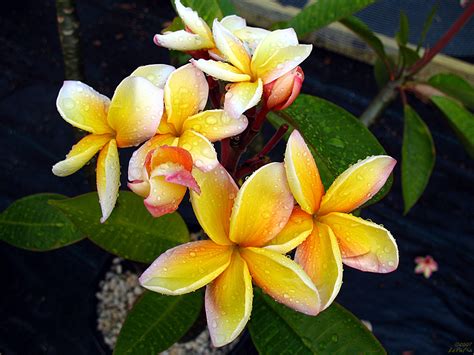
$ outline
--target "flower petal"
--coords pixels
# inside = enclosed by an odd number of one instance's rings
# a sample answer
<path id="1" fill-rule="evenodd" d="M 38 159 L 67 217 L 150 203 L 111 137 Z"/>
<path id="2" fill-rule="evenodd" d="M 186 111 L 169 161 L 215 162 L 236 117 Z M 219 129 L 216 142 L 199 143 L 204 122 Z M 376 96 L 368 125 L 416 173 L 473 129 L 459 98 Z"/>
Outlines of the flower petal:
<path id="1" fill-rule="evenodd" d="M 262 79 L 264 84 L 266 84 L 280 77 L 295 68 L 309 56 L 312 50 L 312 45 L 297 45 L 278 49 L 274 53 L 267 61 L 257 67 L 256 70 L 257 76 Z"/>
<path id="2" fill-rule="evenodd" d="M 251 54 L 254 54 L 256 49 L 262 40 L 272 32 L 265 29 L 247 26 L 244 28 L 233 31 L 234 35 L 238 38 L 248 46 Z"/>
<path id="3" fill-rule="evenodd" d="M 287 145 L 284 157 L 286 174 L 291 191 L 295 199 L 304 211 L 310 214 L 314 214 L 318 210 L 322 196 L 324 193 L 324 187 L 321 180 L 317 166 L 309 149 L 298 131 L 294 130 L 290 136 Z"/>
<path id="4" fill-rule="evenodd" d="M 240 40 L 235 36 L 227 29 L 216 19 L 213 24 L 213 34 L 215 43 L 218 50 L 223 54 L 225 59 L 237 68 L 243 73 L 250 74 L 250 56 Z"/>
<path id="5" fill-rule="evenodd" d="M 363 271 L 382 273 L 387 273 L 395 270 L 398 266 L 399 261 L 397 244 L 389 231 L 383 227 L 379 225 L 351 215 L 344 213 L 333 212 L 319 218 L 319 221 L 327 225 L 332 229 L 338 240 L 341 251 L 344 264 Z"/>
<path id="6" fill-rule="evenodd" d="M 168 250 L 155 260 L 149 268 L 140 276 L 139 280 L 141 285 L 149 290 L 169 295 L 178 295 L 188 293 L 196 290 L 209 283 L 217 277 L 226 269 L 230 262 L 233 248 L 229 246 L 224 246 L 218 245 L 209 240 L 186 243 Z"/>
<path id="7" fill-rule="evenodd" d="M 234 201 L 238 191 L 238 188 L 233 179 L 220 164 L 216 168 L 208 172 L 202 172 L 196 168 L 193 172 L 197 182 L 201 189 L 201 195 L 191 192 L 191 201 L 194 212 L 201 226 L 205 232 L 215 243 L 224 245 L 233 243 L 228 239 L 229 232 L 230 218 Z"/>
<path id="8" fill-rule="evenodd" d="M 284 168 L 282 163 L 270 163 L 257 170 L 245 181 L 237 195 L 234 204 L 230 221 L 230 239 L 234 242 L 242 246 L 262 246 L 272 239 L 281 231 L 288 221 L 293 209 L 293 205 L 294 201 L 285 178 Z"/>
<path id="9" fill-rule="evenodd" d="M 160 123 L 163 112 L 163 90 L 157 87 L 149 81 L 141 77 L 127 77 L 120 83 L 116 89 L 110 105 L 108 117 L 108 123 L 116 132 L 117 145 L 120 147 L 126 147 L 135 146 L 154 136 Z"/>
<path id="10" fill-rule="evenodd" d="M 108 134 L 98 135 L 92 134 L 84 137 L 76 144 L 72 148 L 66 156 L 66 159 L 55 164 L 52 169 L 54 175 L 62 177 L 68 176 L 79 170 L 81 168 L 106 144 L 114 137 Z"/>
<path id="11" fill-rule="evenodd" d="M 207 110 L 190 117 L 184 122 L 183 130 L 192 130 L 201 134 L 207 138 L 212 142 L 218 141 L 242 133 L 247 128 L 248 122 L 247 118 L 243 115 L 236 119 L 229 116 L 225 110 Z"/>
<path id="12" fill-rule="evenodd" d="M 162 34 L 156 34 L 153 39 L 154 43 L 158 46 L 166 48 L 173 50 L 184 51 L 189 51 L 206 49 L 214 47 L 214 44 L 210 44 L 208 41 L 204 40 L 202 36 L 188 32 L 184 30 L 178 30 L 180 31 L 169 32 Z"/>
<path id="13" fill-rule="evenodd" d="M 163 215 L 171 213 L 177 210 L 187 190 L 185 186 L 166 181 L 166 177 L 157 175 L 150 178 L 148 183 L 150 184 L 148 197 L 144 201 L 144 205 L 153 217 L 159 217 Z"/>
<path id="14" fill-rule="evenodd" d="M 313 221 L 312 216 L 303 211 L 299 207 L 295 207 L 288 222 L 276 237 L 271 240 L 264 248 L 284 254 L 288 253 L 299 245 L 310 235 L 313 228 Z"/>
<path id="15" fill-rule="evenodd" d="M 315 315 L 319 312 L 320 306 L 320 299 L 316 287 L 308 276 L 299 265 L 289 258 L 274 251 L 258 248 L 249 247 L 240 249 L 241 256 L 246 261 L 253 280 L 266 293 L 279 302 L 298 311 L 308 315 Z"/>
<path id="16" fill-rule="evenodd" d="M 98 195 L 102 213 L 101 223 L 104 223 L 111 214 L 116 202 L 118 195 L 120 183 L 120 162 L 116 142 L 113 138 L 100 152 L 97 162 L 97 169 L 96 174 Z"/>
<path id="17" fill-rule="evenodd" d="M 213 77 L 224 81 L 233 82 L 245 82 L 250 80 L 250 76 L 248 74 L 244 74 L 238 69 L 232 65 L 223 62 L 219 62 L 214 60 L 207 60 L 201 59 L 197 60 L 191 59 L 191 63 L 207 74 Z"/>
<path id="18" fill-rule="evenodd" d="M 396 164 L 396 160 L 388 156 L 371 156 L 358 163 L 353 165 L 338 176 L 323 197 L 318 214 L 322 215 L 331 212 L 351 212 L 363 204 L 371 198 L 382 188 Z"/>
<path id="19" fill-rule="evenodd" d="M 205 304 L 208 327 L 212 342 L 215 347 L 223 346 L 231 342 L 237 338 L 243 330 L 249 319 L 251 314 L 253 294 L 252 281 L 247 265 L 236 249 L 232 257 L 232 261 L 224 272 L 220 275 L 211 283 L 206 287 Z"/>
<path id="20" fill-rule="evenodd" d="M 135 71 L 132 72 L 130 76 L 137 76 L 142 77 L 148 80 L 158 87 L 163 89 L 167 80 L 169 76 L 175 69 L 173 66 L 162 64 L 154 64 L 148 65 L 138 67 Z"/>
<path id="21" fill-rule="evenodd" d="M 148 180 L 132 180 L 127 183 L 128 188 L 133 192 L 138 195 L 144 198 L 148 197 L 150 193 L 150 185 Z"/>
<path id="22" fill-rule="evenodd" d="M 195 132 L 191 130 L 186 130 L 179 138 L 178 146 L 190 152 L 192 156 L 194 164 L 196 167 L 204 171 L 209 171 L 213 169 L 218 165 L 217 154 L 212 143 L 204 136 L 199 133 Z"/>
<path id="23" fill-rule="evenodd" d="M 245 111 L 255 106 L 259 103 L 262 96 L 263 90 L 263 86 L 262 82 L 259 78 L 256 82 L 243 82 L 232 84 L 230 88 L 225 95 L 224 109 L 231 117 L 236 118 L 240 117 Z"/>
<path id="24" fill-rule="evenodd" d="M 242 29 L 246 27 L 246 20 L 243 18 L 239 16 L 235 15 L 228 15 L 223 18 L 220 22 L 225 28 L 231 32 Z"/>
<path id="25" fill-rule="evenodd" d="M 113 133 L 107 122 L 107 114 L 109 109 L 110 101 L 106 96 L 100 94 L 89 86 L 79 81 L 65 81 L 59 92 L 56 103 L 58 111 L 65 121 L 78 128 L 96 134 Z"/>
<path id="26" fill-rule="evenodd" d="M 331 228 L 321 223 L 315 223 L 314 228 L 310 236 L 297 248 L 295 256 L 295 262 L 302 266 L 304 270 L 313 281 L 318 289 L 321 300 L 321 310 L 326 309 L 333 301 L 341 288 L 343 271 L 341 255 L 337 240 Z"/>
<path id="27" fill-rule="evenodd" d="M 209 27 L 203 19 L 199 17 L 198 13 L 191 8 L 183 6 L 180 0 L 175 0 L 175 4 L 177 12 L 179 16 L 183 21 L 186 27 L 194 33 L 199 35 L 205 47 L 200 48 L 213 48 L 214 46 L 212 35 L 211 31 Z"/>
<path id="28" fill-rule="evenodd" d="M 204 109 L 208 98 L 208 93 L 209 89 L 207 81 L 202 71 L 197 68 L 192 64 L 187 64 L 174 71 L 169 77 L 164 90 L 165 103 L 167 116 L 167 122 L 173 125 L 178 132 L 182 133 L 181 128 L 183 123 L 188 117 L 193 115 Z"/>

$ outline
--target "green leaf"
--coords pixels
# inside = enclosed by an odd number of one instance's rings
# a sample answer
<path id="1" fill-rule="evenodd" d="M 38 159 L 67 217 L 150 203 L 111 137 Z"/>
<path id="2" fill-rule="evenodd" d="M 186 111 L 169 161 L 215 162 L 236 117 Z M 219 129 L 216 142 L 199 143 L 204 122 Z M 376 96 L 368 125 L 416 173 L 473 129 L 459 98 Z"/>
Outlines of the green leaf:
<path id="1" fill-rule="evenodd" d="M 404 133 L 402 151 L 402 187 L 405 209 L 405 215 L 410 210 L 422 194 L 426 187 L 432 172 L 435 162 L 435 149 L 433 140 L 430 132 L 427 126 L 415 111 L 408 105 L 404 109 Z"/>
<path id="2" fill-rule="evenodd" d="M 441 96 L 432 96 L 431 101 L 442 111 L 456 133 L 465 147 L 470 156 L 474 158 L 474 115 L 465 109 L 464 107 L 454 100 L 450 98 Z"/>
<path id="3" fill-rule="evenodd" d="M 405 46 L 402 46 L 399 48 L 401 56 L 403 60 L 403 67 L 410 67 L 420 59 L 420 55 L 414 50 L 410 48 Z"/>
<path id="4" fill-rule="evenodd" d="M 223 16 L 226 16 L 236 14 L 236 10 L 232 0 L 219 0 L 219 5 L 223 14 Z"/>
<path id="5" fill-rule="evenodd" d="M 179 296 L 166 296 L 154 292 L 146 291 L 144 295 L 140 298 L 128 315 L 118 337 L 116 346 L 113 353 L 115 355 L 134 354 L 138 355 L 147 354 L 157 354 L 167 349 L 181 338 L 191 327 L 199 315 L 202 308 L 203 300 L 202 292 L 195 292 Z"/>
<path id="6" fill-rule="evenodd" d="M 352 314 L 341 306 L 335 303 L 317 316 L 308 316 L 293 310 L 276 302 L 256 288 L 255 293 L 252 315 L 249 325 L 250 335 L 260 355 L 284 354 L 386 354 L 385 350 L 371 332 Z"/>
<path id="7" fill-rule="evenodd" d="M 67 197 L 58 194 L 44 193 L 25 197 L 14 202 L 4 211 L 0 215 L 0 239 L 16 247 L 36 251 L 46 251 L 56 249 L 76 242 L 83 239 L 83 235 L 76 228 L 62 213 L 49 205 L 48 200 L 60 201 Z"/>
<path id="8" fill-rule="evenodd" d="M 384 149 L 368 129 L 353 115 L 341 108 L 325 100 L 314 96 L 301 94 L 289 108 L 276 114 L 269 114 L 269 120 L 277 127 L 284 123 L 288 123 L 291 129 L 296 129 L 300 131 L 311 150 L 316 161 L 325 189 L 329 187 L 336 177 L 357 161 L 373 155 L 386 155 Z M 392 182 L 391 177 L 382 189 L 366 205 L 373 203 L 381 199 L 390 189 Z"/>
<path id="9" fill-rule="evenodd" d="M 462 103 L 467 107 L 474 110 L 474 87 L 460 76 L 453 74 L 442 73 L 432 76 L 427 82 L 432 86 L 438 89 L 448 95 L 458 100 Z"/>
<path id="10" fill-rule="evenodd" d="M 100 223 L 101 210 L 99 206 L 97 193 L 89 193 L 69 199 L 51 201 L 51 205 L 58 208 L 85 234 L 95 243 L 106 250 L 127 259 L 145 263 L 150 263 L 165 251 L 179 244 L 189 241 L 189 233 L 183 220 L 177 212 L 157 218 L 153 218 L 143 205 L 143 198 L 125 190 L 120 192 L 116 207 L 105 223 Z"/>
<path id="11" fill-rule="evenodd" d="M 418 52 L 424 43 L 426 36 L 430 28 L 431 28 L 432 22 L 437 11 L 439 6 L 439 2 L 436 2 L 431 9 L 423 25 L 423 27 L 417 46 L 416 51 Z"/>
<path id="12" fill-rule="evenodd" d="M 387 69 L 387 65 L 379 58 L 377 58 L 374 64 L 374 75 L 378 88 L 382 88 L 387 84 L 390 79 L 390 75 Z M 391 57 L 387 57 L 388 64 L 391 68 L 395 68 L 395 63 Z"/>
<path id="13" fill-rule="evenodd" d="M 409 27 L 408 19 L 406 15 L 403 11 L 401 11 L 400 16 L 399 30 L 396 34 L 396 39 L 397 41 L 400 46 L 404 46 L 408 43 Z"/>
<path id="14" fill-rule="evenodd" d="M 214 19 L 222 19 L 223 13 L 219 5 L 220 1 L 216 0 L 181 0 L 182 4 L 187 7 L 191 8 L 198 13 L 201 18 L 211 27 Z M 173 7 L 174 5 L 174 1 L 172 1 Z"/>
<path id="15" fill-rule="evenodd" d="M 340 20 L 354 13 L 375 2 L 375 0 L 319 0 L 306 7 L 292 19 L 287 23 L 287 27 L 293 27 L 299 36 L 303 36 L 311 32 L 326 26 L 333 22 Z"/>
<path id="16" fill-rule="evenodd" d="M 339 21 L 342 22 L 341 23 L 356 34 L 370 46 L 381 60 L 384 61 L 388 60 L 385 51 L 383 44 L 380 39 L 376 36 L 364 22 L 357 18 L 352 16 L 350 16 Z"/>

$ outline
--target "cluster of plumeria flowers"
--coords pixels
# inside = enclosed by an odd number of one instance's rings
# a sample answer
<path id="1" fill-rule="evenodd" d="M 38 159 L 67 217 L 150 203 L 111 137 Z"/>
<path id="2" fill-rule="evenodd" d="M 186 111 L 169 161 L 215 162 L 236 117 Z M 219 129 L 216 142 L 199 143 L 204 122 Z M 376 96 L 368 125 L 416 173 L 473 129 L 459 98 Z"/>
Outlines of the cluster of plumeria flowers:
<path id="1" fill-rule="evenodd" d="M 90 133 L 77 143 L 63 160 L 52 167 L 57 176 L 67 176 L 77 171 L 99 152 L 97 163 L 97 187 L 102 213 L 101 222 L 105 222 L 115 206 L 120 186 L 120 171 L 118 149 L 144 144 L 134 152 L 128 167 L 129 189 L 143 197 L 146 208 L 155 218 L 175 211 L 189 188 L 193 210 L 208 239 L 183 244 L 165 252 L 140 276 L 140 283 L 147 289 L 169 295 L 185 294 L 206 286 L 205 307 L 212 341 L 215 346 L 222 346 L 232 341 L 241 333 L 250 317 L 253 293 L 252 282 L 277 301 L 307 315 L 316 315 L 331 304 L 342 285 L 342 264 L 364 271 L 386 273 L 398 267 L 398 248 L 389 231 L 381 226 L 349 214 L 366 202 L 383 187 L 396 162 L 390 156 L 371 156 L 344 171 L 325 192 L 317 166 L 302 136 L 295 130 L 289 137 L 283 163 L 272 163 L 259 167 L 239 188 L 231 175 L 219 161 L 212 142 L 221 141 L 222 145 L 230 138 L 260 127 L 259 115 L 242 115 L 261 103 L 260 112 L 285 109 L 299 94 L 304 76 L 298 65 L 309 56 L 312 46 L 299 44 L 293 29 L 271 31 L 247 26 L 245 20 L 235 15 L 214 21 L 212 29 L 192 10 L 175 0 L 176 8 L 185 25 L 185 30 L 156 35 L 154 40 L 157 45 L 193 54 L 192 62 L 179 68 L 161 64 L 139 67 L 119 84 L 111 100 L 78 81 L 66 81 L 58 94 L 57 106 L 61 115 L 68 123 Z M 221 108 L 205 110 L 209 95 L 218 90 L 217 79 L 228 83 L 225 95 L 214 100 Z M 286 255 L 296 248 L 294 260 Z"/>

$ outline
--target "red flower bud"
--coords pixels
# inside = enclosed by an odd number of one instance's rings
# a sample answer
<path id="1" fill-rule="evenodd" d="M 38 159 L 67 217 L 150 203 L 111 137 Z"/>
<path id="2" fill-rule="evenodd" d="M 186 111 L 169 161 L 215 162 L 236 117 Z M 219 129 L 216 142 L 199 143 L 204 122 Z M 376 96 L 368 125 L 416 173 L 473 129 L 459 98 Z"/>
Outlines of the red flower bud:
<path id="1" fill-rule="evenodd" d="M 301 68 L 299 66 L 277 79 L 263 86 L 263 94 L 266 106 L 270 110 L 277 111 L 285 109 L 292 104 L 299 94 L 304 80 L 304 74 Z"/>

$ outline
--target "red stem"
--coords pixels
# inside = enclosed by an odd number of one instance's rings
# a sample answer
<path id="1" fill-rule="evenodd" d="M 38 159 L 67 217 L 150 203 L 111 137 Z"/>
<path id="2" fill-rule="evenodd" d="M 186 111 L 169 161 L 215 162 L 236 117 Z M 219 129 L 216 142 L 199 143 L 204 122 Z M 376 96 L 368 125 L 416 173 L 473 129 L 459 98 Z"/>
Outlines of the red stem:
<path id="1" fill-rule="evenodd" d="M 438 41 L 432 48 L 427 50 L 422 58 L 415 63 L 409 70 L 409 74 L 412 75 L 416 73 L 428 64 L 450 41 L 462 28 L 467 22 L 474 13 L 474 1 L 471 1 L 468 6 L 464 11 L 462 15 L 457 19 L 449 29 Z"/>

